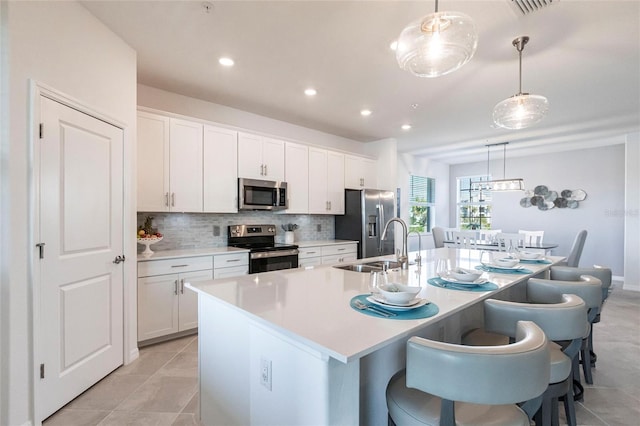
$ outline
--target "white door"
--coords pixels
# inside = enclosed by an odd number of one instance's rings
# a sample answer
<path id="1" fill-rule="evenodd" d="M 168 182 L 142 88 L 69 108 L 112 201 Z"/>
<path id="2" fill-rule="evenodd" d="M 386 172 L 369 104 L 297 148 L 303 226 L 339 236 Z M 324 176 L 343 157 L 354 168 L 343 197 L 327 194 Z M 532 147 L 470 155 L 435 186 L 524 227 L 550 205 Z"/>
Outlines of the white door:
<path id="1" fill-rule="evenodd" d="M 41 119 L 43 134 L 39 142 L 40 171 L 38 185 L 39 202 L 38 213 L 40 233 L 35 236 L 37 243 L 43 244 L 40 259 L 36 258 L 39 280 L 39 343 L 38 352 L 41 374 L 38 392 L 40 420 L 47 417 L 123 363 L 123 267 L 113 261 L 123 253 L 123 133 L 121 129 L 41 96 Z"/>

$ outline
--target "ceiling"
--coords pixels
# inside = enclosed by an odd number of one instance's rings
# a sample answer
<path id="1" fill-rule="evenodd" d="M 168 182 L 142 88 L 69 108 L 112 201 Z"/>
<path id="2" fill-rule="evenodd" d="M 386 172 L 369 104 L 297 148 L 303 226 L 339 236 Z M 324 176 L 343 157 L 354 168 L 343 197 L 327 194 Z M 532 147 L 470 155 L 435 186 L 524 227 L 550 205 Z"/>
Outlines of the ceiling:
<path id="1" fill-rule="evenodd" d="M 448 163 L 466 162 L 486 154 L 486 144 L 509 141 L 509 155 L 526 155 L 542 148 L 548 152 L 607 144 L 623 133 L 640 129 L 640 1 L 553 0 L 553 4 L 525 16 L 508 0 L 439 1 L 439 10 L 456 10 L 472 17 L 479 31 L 479 46 L 472 60 L 455 73 L 432 79 L 415 77 L 399 69 L 390 45 L 406 24 L 434 11 L 435 1 L 212 1 L 208 12 L 200 1 L 82 1 L 86 8 L 137 51 L 139 83 L 364 142 L 396 138 L 399 152 L 430 157 Z M 518 92 L 518 58 L 511 41 L 522 34 L 531 37 L 523 53 L 522 91 L 547 96 L 550 106 L 548 117 L 534 127 L 514 132 L 493 126 L 491 115 L 494 104 Z M 231 56 L 236 62 L 230 69 L 218 65 L 218 57 Z M 302 91 L 313 86 L 319 94 L 310 99 Z M 360 116 L 361 108 L 373 111 L 369 117 Z M 407 122 L 413 126 L 406 132 L 399 127 Z"/>

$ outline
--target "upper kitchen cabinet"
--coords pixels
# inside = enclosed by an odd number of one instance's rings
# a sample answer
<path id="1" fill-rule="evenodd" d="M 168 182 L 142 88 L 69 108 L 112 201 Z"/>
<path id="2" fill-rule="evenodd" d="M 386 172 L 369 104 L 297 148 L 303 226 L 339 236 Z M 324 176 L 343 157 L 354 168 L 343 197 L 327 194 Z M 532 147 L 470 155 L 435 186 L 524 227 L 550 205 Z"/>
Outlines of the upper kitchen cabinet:
<path id="1" fill-rule="evenodd" d="M 309 214 L 344 214 L 344 176 L 345 158 L 344 154 L 312 147 L 309 147 Z"/>
<path id="2" fill-rule="evenodd" d="M 305 214 L 309 212 L 309 170 L 308 166 L 309 156 L 309 146 L 287 142 L 285 144 L 285 179 L 287 183 L 287 189 L 288 207 L 283 213 Z"/>
<path id="3" fill-rule="evenodd" d="M 377 189 L 377 161 L 372 159 L 350 155 L 345 155 L 345 187 L 351 189 L 362 189 L 366 188 L 371 189 Z"/>
<path id="4" fill-rule="evenodd" d="M 137 129 L 137 211 L 143 211 L 158 212 L 169 211 L 169 118 L 144 112 L 138 112 Z"/>
<path id="5" fill-rule="evenodd" d="M 285 145 L 284 141 L 269 138 L 247 133 L 240 132 L 238 136 L 238 177 L 256 179 L 275 181 L 284 181 L 285 177 Z"/>
<path id="6" fill-rule="evenodd" d="M 202 212 L 202 146 L 203 124 L 166 117 L 140 111 L 138 115 L 137 156 L 138 203 L 137 211 L 161 212 L 165 211 Z"/>
<path id="7" fill-rule="evenodd" d="M 233 213 L 237 212 L 238 203 L 237 196 L 237 179 L 238 175 L 237 166 L 238 153 L 237 144 L 238 133 L 232 130 L 205 125 L 204 129 L 203 150 L 203 194 L 204 212 Z"/>

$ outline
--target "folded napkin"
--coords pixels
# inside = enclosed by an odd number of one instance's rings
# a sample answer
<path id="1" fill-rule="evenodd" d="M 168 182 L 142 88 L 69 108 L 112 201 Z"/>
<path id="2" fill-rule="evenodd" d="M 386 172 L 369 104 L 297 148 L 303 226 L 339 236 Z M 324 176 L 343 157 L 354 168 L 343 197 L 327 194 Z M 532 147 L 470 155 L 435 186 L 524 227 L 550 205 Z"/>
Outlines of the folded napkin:
<path id="1" fill-rule="evenodd" d="M 520 259 L 520 263 L 541 264 L 551 264 L 552 262 L 546 259 Z"/>
<path id="2" fill-rule="evenodd" d="M 428 283 L 433 286 L 452 290 L 477 292 L 492 291 L 498 289 L 498 286 L 495 284 L 490 282 L 486 282 L 482 284 L 474 285 L 466 285 L 447 282 L 439 277 L 435 277 L 427 280 Z"/>
<path id="3" fill-rule="evenodd" d="M 477 265 L 474 269 L 481 270 L 487 272 L 499 273 L 506 274 L 530 274 L 534 272 L 530 270 L 525 268 L 514 269 L 512 268 L 507 269 L 499 268 L 495 268 L 490 266 L 482 265 Z"/>

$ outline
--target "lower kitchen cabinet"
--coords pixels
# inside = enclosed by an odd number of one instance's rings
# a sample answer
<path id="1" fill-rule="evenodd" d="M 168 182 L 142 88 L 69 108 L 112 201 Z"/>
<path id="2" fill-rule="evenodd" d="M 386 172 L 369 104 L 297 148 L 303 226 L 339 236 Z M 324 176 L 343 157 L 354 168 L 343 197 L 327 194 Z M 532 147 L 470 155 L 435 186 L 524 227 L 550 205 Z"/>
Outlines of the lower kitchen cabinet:
<path id="1" fill-rule="evenodd" d="M 139 342 L 197 328 L 197 293 L 185 287 L 187 283 L 213 279 L 213 256 L 199 256 L 195 257 L 169 259 L 138 262 L 138 338 Z"/>
<path id="2" fill-rule="evenodd" d="M 234 277 L 236 276 L 248 274 L 249 264 L 249 256 L 248 252 L 219 254 L 214 256 L 214 269 L 213 273 L 214 279 Z"/>
<path id="3" fill-rule="evenodd" d="M 355 261 L 357 260 L 357 243 L 338 243 L 336 244 L 327 244 L 315 246 L 308 246 L 300 247 L 298 256 L 299 262 L 299 267 L 307 267 L 321 265 Z"/>

